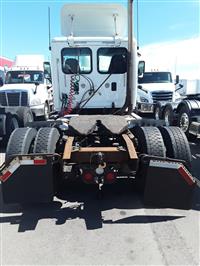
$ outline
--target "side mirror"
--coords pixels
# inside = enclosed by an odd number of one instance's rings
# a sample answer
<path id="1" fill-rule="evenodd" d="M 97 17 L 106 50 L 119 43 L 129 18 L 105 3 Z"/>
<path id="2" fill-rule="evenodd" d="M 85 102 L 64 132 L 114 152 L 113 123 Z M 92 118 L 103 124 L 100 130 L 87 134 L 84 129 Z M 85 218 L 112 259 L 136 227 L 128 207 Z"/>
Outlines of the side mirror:
<path id="1" fill-rule="evenodd" d="M 141 76 L 145 71 L 145 61 L 139 61 L 138 66 L 138 76 Z"/>
<path id="2" fill-rule="evenodd" d="M 0 77 L 0 86 L 1 88 L 4 84 L 3 79 L 4 78 Z"/>
<path id="3" fill-rule="evenodd" d="M 179 84 L 179 87 L 174 91 L 177 91 L 183 88 L 184 86 L 181 84 Z"/>
<path id="4" fill-rule="evenodd" d="M 37 92 L 37 87 L 38 87 L 40 83 L 39 82 L 35 82 L 35 87 L 36 85 L 34 92 L 32 93 L 36 94 Z"/>
<path id="5" fill-rule="evenodd" d="M 179 77 L 179 75 L 176 75 L 176 82 L 175 80 L 176 83 L 174 84 L 178 84 L 180 80 Z"/>

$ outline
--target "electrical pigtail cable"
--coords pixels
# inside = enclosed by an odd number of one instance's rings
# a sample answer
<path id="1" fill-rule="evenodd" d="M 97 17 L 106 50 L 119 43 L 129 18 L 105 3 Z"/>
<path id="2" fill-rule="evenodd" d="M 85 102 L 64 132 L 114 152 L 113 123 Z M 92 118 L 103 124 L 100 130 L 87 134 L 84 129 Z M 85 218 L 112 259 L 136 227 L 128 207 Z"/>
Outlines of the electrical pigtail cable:
<path id="1" fill-rule="evenodd" d="M 80 79 L 80 75 L 73 74 L 72 76 L 71 74 L 70 81 L 70 89 L 68 97 L 67 106 L 67 110 L 65 111 L 64 112 L 65 115 L 67 115 L 71 113 L 73 109 L 72 107 L 74 95 L 75 93 L 75 84 L 78 83 L 79 83 Z"/>

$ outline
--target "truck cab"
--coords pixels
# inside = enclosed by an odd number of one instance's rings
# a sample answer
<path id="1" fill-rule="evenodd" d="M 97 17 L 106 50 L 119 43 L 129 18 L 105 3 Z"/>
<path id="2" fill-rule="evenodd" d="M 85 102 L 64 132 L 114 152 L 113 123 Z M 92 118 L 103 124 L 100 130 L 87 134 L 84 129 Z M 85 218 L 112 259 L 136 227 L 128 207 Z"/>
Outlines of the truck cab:
<path id="1" fill-rule="evenodd" d="M 163 107 L 166 103 L 179 101 L 180 99 L 180 95 L 176 90 L 176 83 L 177 85 L 179 81 L 177 75 L 175 85 L 173 81 L 171 72 L 167 71 L 154 71 L 152 72 L 146 72 L 140 77 L 138 77 L 138 83 L 137 106 L 137 111 L 140 113 L 154 113 L 154 108 L 157 103 L 159 103 Z"/>
<path id="2" fill-rule="evenodd" d="M 49 64 L 44 62 L 44 57 L 41 55 L 17 55 L 13 67 L 8 70 L 6 74 L 4 86 L 0 88 L 0 105 L 5 107 L 18 106 L 26 106 L 30 107 L 35 117 L 39 117 L 42 116 L 46 119 L 48 119 L 49 112 L 52 110 L 52 87 L 51 83 L 50 74 L 48 71 L 49 67 Z"/>
<path id="3" fill-rule="evenodd" d="M 130 84 L 133 89 L 127 88 L 128 50 L 128 43 L 126 22 L 127 16 L 127 11 L 125 7 L 115 4 L 100 5 L 96 4 L 92 6 L 87 10 L 88 6 L 85 4 L 79 4 L 78 9 L 76 4 L 66 5 L 62 8 L 61 15 L 61 27 L 62 37 L 57 37 L 52 40 L 51 49 L 52 78 L 54 90 L 54 102 L 55 110 L 67 114 L 85 114 L 110 114 L 124 110 L 130 106 L 131 112 L 136 101 L 137 85 L 137 45 L 134 39 L 132 41 L 132 61 L 133 63 L 130 78 Z M 91 16 L 95 25 L 91 25 L 86 15 Z"/>

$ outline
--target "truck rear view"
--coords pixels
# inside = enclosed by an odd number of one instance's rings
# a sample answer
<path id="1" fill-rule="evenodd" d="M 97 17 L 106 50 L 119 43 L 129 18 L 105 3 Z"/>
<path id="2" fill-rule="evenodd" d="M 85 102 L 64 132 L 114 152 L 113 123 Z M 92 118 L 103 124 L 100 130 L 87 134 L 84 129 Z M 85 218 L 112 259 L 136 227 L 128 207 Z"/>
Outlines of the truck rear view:
<path id="1" fill-rule="evenodd" d="M 137 120 L 135 114 L 131 112 L 135 106 L 137 87 L 137 76 L 138 66 L 136 41 L 132 39 L 132 1 L 128 1 L 128 10 L 122 5 L 97 4 L 79 5 L 73 4 L 64 6 L 61 15 L 61 23 L 64 37 L 56 38 L 52 41 L 52 72 L 54 92 L 54 102 L 57 113 L 52 120 L 40 123 L 29 124 L 29 127 L 15 130 L 11 136 L 6 151 L 6 162 L 1 168 L 1 177 L 4 201 L 8 203 L 15 202 L 21 203 L 28 202 L 48 202 L 53 200 L 64 180 L 70 182 L 77 179 L 82 180 L 85 184 L 97 186 L 100 192 L 104 185 L 115 183 L 122 177 L 130 178 L 135 186 L 144 192 L 144 202 L 148 205 L 163 207 L 190 208 L 195 181 L 190 173 L 191 161 L 191 155 L 189 145 L 184 134 L 179 128 L 171 127 L 140 126 L 143 120 Z M 128 24 L 129 39 L 124 30 Z"/>

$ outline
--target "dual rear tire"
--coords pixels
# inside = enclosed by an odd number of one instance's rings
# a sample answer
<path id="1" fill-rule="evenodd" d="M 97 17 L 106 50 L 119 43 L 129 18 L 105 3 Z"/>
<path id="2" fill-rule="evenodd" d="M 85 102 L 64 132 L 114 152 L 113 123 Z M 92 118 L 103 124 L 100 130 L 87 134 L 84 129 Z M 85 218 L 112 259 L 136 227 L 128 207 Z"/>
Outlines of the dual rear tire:
<path id="1" fill-rule="evenodd" d="M 192 166 L 191 165 L 192 158 L 189 144 L 187 139 L 184 133 L 181 128 L 175 127 L 136 127 L 131 130 L 136 139 L 138 152 L 154 156 L 163 157 L 167 157 L 175 159 L 182 160 L 186 162 L 188 166 Z"/>
<path id="2" fill-rule="evenodd" d="M 51 154 L 56 152 L 57 145 L 60 135 L 57 129 L 53 128 L 46 127 L 44 128 L 40 128 L 38 131 L 34 128 L 18 128 L 13 131 L 8 142 L 6 153 L 5 160 L 8 161 L 16 154 L 22 154 L 26 155 L 33 153 L 47 154 Z"/>
<path id="3" fill-rule="evenodd" d="M 152 156 L 157 156 L 162 158 L 166 157 L 179 160 L 183 160 L 189 170 L 191 168 L 191 164 L 192 158 L 189 144 L 187 139 L 184 133 L 180 128 L 176 127 L 136 127 L 132 129 L 133 136 L 134 134 L 137 150 L 141 154 L 146 154 Z M 144 192 L 145 185 L 146 181 L 146 172 L 147 168 L 142 164 L 141 164 L 136 174 L 135 185 L 136 190 L 141 191 L 139 192 Z"/>

